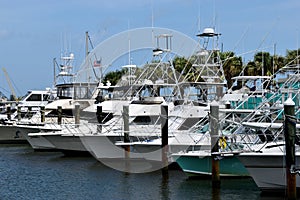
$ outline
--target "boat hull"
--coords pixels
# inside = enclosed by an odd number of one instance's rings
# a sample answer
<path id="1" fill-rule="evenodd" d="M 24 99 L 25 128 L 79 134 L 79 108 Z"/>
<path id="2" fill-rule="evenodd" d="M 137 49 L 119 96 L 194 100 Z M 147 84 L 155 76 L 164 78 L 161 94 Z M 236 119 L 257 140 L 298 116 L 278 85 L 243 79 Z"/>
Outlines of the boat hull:
<path id="1" fill-rule="evenodd" d="M 114 135 L 107 136 L 91 135 L 80 136 L 82 141 L 86 148 L 98 161 L 107 166 L 116 170 L 125 172 L 134 173 L 144 173 L 158 170 L 165 166 L 160 160 L 159 162 L 147 159 L 147 155 L 135 151 L 132 145 L 129 145 L 130 150 L 128 151 L 125 150 L 123 145 L 116 145 L 115 143 L 119 141 L 122 137 Z"/>
<path id="2" fill-rule="evenodd" d="M 241 155 L 237 156 L 238 158 L 245 166 L 254 180 L 256 184 L 260 189 L 260 190 L 266 192 L 271 191 L 286 190 L 286 175 L 285 160 L 284 155 L 262 155 L 258 153 L 255 155 Z M 297 189 L 300 189 L 300 180 L 298 177 L 296 180 L 296 185 Z M 299 166 L 300 162 L 299 160 L 300 158 L 298 155 L 296 158 L 296 166 Z"/>
<path id="3" fill-rule="evenodd" d="M 181 155 L 183 156 L 173 156 L 173 157 L 184 172 L 189 176 L 209 176 L 211 175 L 212 165 L 212 158 L 209 154 L 209 156 L 198 156 L 194 155 L 190 156 L 186 155 Z M 221 158 L 219 164 L 220 162 L 219 170 L 220 168 L 220 176 L 225 177 L 248 177 L 249 175 L 248 171 L 247 170 L 239 160 L 234 156 L 226 156 Z"/>
<path id="4" fill-rule="evenodd" d="M 37 135 L 35 136 L 28 136 L 26 133 L 26 136 L 25 136 L 28 141 L 32 147 L 35 151 L 44 151 L 51 150 L 51 151 L 55 149 L 55 146 L 51 143 L 45 138 L 42 136 Z"/>
<path id="5" fill-rule="evenodd" d="M 145 155 L 145 159 L 155 161 L 161 162 L 162 160 L 162 149 L 161 144 L 154 144 L 143 142 L 145 143 L 142 143 L 134 144 L 134 148 L 136 152 L 142 153 Z M 195 145 L 187 144 L 181 143 L 183 144 L 175 143 L 169 143 L 167 147 L 167 154 L 170 155 L 174 153 L 176 153 L 184 151 L 194 150 L 198 150 L 203 149 L 201 150 L 206 150 L 211 148 L 211 146 L 207 144 Z M 168 158 L 168 162 L 171 163 L 176 162 L 176 160 L 174 160 L 172 156 L 169 156 Z"/>
<path id="6" fill-rule="evenodd" d="M 67 154 L 73 154 L 73 152 L 75 156 L 76 152 L 86 152 L 88 155 L 88 152 L 82 143 L 80 138 L 79 136 L 71 135 L 73 136 L 67 135 L 68 136 L 62 135 L 44 135 L 46 136 L 42 136 L 47 140 L 53 145 L 56 150 L 61 151 Z"/>
<path id="7" fill-rule="evenodd" d="M 53 150 L 54 148 L 54 146 L 47 140 L 41 136 L 34 133 L 44 132 L 51 133 L 49 132 L 54 132 L 60 130 L 60 127 L 49 125 L 45 124 L 47 125 L 39 126 L 34 126 L 30 125 L 26 126 L 20 126 L 22 125 L 17 126 L 19 131 L 23 138 L 25 138 L 34 150 L 38 151 L 49 150 Z"/>
<path id="8" fill-rule="evenodd" d="M 124 158 L 125 152 L 123 148 L 115 145 L 115 143 L 121 139 L 123 139 L 118 135 L 110 135 L 105 136 L 97 135 L 87 135 L 81 136 L 80 135 L 80 139 L 85 148 L 98 160 L 100 161 L 103 159 L 113 159 Z"/>
<path id="9" fill-rule="evenodd" d="M 2 125 L 1 123 L 0 128 L 0 143 L 28 143 L 27 137 L 28 133 L 35 133 L 40 131 L 41 129 L 41 127 L 40 126 L 22 125 Z"/>
<path id="10" fill-rule="evenodd" d="M 6 144 L 9 143 L 27 143 L 26 137 L 25 139 L 20 133 L 18 129 L 19 128 L 14 125 L 2 125 L 1 123 L 0 128 L 0 143 Z"/>

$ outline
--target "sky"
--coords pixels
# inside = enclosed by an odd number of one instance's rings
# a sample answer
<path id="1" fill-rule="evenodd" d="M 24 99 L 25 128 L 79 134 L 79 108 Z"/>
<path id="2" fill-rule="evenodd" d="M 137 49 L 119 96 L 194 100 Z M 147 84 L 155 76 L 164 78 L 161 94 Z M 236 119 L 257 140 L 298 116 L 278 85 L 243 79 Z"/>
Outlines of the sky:
<path id="1" fill-rule="evenodd" d="M 196 35 L 206 27 L 215 27 L 216 31 L 222 34 L 220 40 L 224 51 L 232 51 L 239 55 L 243 56 L 245 62 L 249 61 L 258 50 L 262 50 L 281 55 L 285 55 L 287 50 L 293 50 L 298 49 L 300 24 L 299 17 L 300 1 L 294 0 L 195 0 L 94 0 L 0 0 L 0 67 L 5 68 L 18 96 L 24 95 L 30 89 L 44 89 L 53 85 L 53 58 L 60 59 L 61 55 L 67 52 L 71 52 L 75 54 L 74 70 L 78 70 L 84 61 L 85 53 L 85 32 L 88 31 L 94 47 L 116 34 L 130 29 L 146 27 L 160 27 L 178 31 L 196 40 Z M 10 88 L 1 69 L 0 74 L 0 91 L 9 96 Z"/>

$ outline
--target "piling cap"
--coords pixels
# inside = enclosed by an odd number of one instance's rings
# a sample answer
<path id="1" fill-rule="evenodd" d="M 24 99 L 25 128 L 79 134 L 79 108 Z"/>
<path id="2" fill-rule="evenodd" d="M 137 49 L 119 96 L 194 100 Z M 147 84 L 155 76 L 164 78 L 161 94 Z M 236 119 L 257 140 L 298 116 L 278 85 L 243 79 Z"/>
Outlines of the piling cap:
<path id="1" fill-rule="evenodd" d="M 213 100 L 210 105 L 213 106 L 219 106 L 219 103 L 217 101 Z"/>
<path id="2" fill-rule="evenodd" d="M 290 98 L 289 98 L 284 102 L 284 106 L 295 106 L 295 102 Z"/>

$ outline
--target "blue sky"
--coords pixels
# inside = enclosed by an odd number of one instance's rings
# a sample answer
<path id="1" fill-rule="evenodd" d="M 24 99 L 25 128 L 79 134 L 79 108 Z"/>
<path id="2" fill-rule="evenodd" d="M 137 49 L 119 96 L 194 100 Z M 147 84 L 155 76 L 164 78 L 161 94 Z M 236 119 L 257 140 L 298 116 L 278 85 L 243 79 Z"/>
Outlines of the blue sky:
<path id="1" fill-rule="evenodd" d="M 53 69 L 52 58 L 59 58 L 62 52 L 67 49 L 75 54 L 75 65 L 77 70 L 83 62 L 85 50 L 85 34 L 87 30 L 95 46 L 112 35 L 134 28 L 154 26 L 176 30 L 196 39 L 195 35 L 205 27 L 215 26 L 218 32 L 222 33 L 221 41 L 225 51 L 232 51 L 242 55 L 246 52 L 253 52 L 259 48 L 273 53 L 273 47 L 276 42 L 276 50 L 278 54 L 284 55 L 287 49 L 293 50 L 298 48 L 299 33 L 300 29 L 299 17 L 300 1 L 296 0 L 225 0 L 142 0 L 104 0 L 15 0 L 0 0 L 0 68 L 5 67 L 16 89 L 17 95 L 24 95 L 28 89 L 42 89 L 53 85 Z M 9 88 L 2 71 L 0 71 L 0 90 L 8 94 Z M 253 54 L 248 55 L 244 58 L 246 62 Z"/>

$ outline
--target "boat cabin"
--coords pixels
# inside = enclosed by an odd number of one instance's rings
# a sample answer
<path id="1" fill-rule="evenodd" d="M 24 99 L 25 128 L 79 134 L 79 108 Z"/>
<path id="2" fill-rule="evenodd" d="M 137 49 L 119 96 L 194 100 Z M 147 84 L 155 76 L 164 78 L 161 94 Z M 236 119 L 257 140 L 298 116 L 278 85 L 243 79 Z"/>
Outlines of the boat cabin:
<path id="1" fill-rule="evenodd" d="M 75 83 L 68 83 L 60 84 L 56 85 L 57 91 L 57 98 L 60 99 L 76 99 L 74 100 L 83 99 L 91 99 L 97 86 L 97 83 L 79 82 L 78 83 L 74 82 Z"/>

